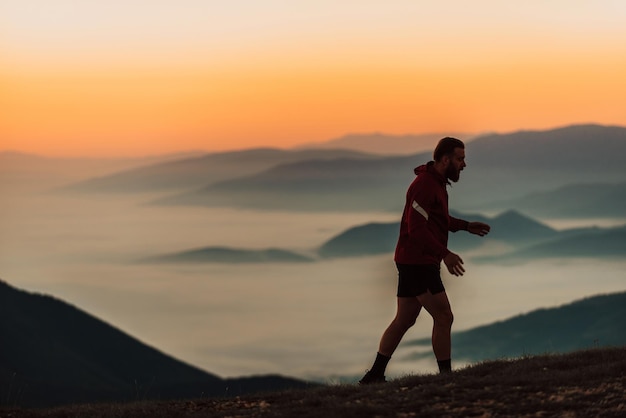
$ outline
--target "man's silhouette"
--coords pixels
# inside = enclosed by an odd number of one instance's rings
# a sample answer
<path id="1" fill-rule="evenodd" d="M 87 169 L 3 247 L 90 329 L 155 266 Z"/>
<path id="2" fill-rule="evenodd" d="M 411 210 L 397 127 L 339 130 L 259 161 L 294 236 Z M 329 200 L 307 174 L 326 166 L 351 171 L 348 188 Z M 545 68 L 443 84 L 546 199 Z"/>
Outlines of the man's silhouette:
<path id="1" fill-rule="evenodd" d="M 450 181 L 457 182 L 460 177 L 460 172 L 466 167 L 465 158 L 465 146 L 459 139 L 447 137 L 439 141 L 434 152 L 434 160 L 413 170 L 417 176 L 408 189 L 394 258 L 398 271 L 397 314 L 382 336 L 375 362 L 372 367 L 360 381 L 361 384 L 384 382 L 386 366 L 407 330 L 414 324 L 423 306 L 433 319 L 432 346 L 441 372 L 451 372 L 451 328 L 453 316 L 449 301 L 440 276 L 440 265 L 442 260 L 449 272 L 456 276 L 461 276 L 465 272 L 461 257 L 447 249 L 448 231 L 465 230 L 484 237 L 489 231 L 491 226 L 480 222 L 470 222 L 450 216 L 448 210 L 448 197 L 446 187 Z"/>

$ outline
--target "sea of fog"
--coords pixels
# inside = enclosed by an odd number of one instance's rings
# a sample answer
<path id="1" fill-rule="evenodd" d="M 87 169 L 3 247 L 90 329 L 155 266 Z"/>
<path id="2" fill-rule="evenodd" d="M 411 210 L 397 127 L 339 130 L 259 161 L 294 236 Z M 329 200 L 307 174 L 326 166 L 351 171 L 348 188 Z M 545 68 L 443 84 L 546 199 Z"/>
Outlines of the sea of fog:
<path id="1" fill-rule="evenodd" d="M 310 254 L 325 241 L 349 227 L 373 221 L 383 222 L 398 221 L 399 213 L 296 213 L 192 207 L 160 207 L 145 205 L 154 195 L 67 195 L 18 193 L 5 195 L 0 210 L 0 278 L 20 289 L 53 295 L 101 319 L 161 351 L 222 377 L 276 373 L 328 383 L 355 380 L 371 365 L 381 334 L 394 315 L 396 274 L 391 254 L 297 264 L 143 264 L 135 262 L 143 257 L 207 246 L 224 246 L 253 249 L 276 247 Z M 467 254 L 461 254 L 466 260 L 466 275 L 458 278 L 443 274 L 455 315 L 454 331 L 498 321 L 542 307 L 555 307 L 587 296 L 625 290 L 625 261 L 588 259 L 535 261 L 510 265 L 473 264 Z M 405 361 L 410 348 L 401 345 L 389 367 L 388 376 L 435 372 L 435 360 Z M 431 320 L 424 312 L 405 340 L 430 336 Z M 593 221 L 550 220 L 557 227 L 588 225 Z"/>

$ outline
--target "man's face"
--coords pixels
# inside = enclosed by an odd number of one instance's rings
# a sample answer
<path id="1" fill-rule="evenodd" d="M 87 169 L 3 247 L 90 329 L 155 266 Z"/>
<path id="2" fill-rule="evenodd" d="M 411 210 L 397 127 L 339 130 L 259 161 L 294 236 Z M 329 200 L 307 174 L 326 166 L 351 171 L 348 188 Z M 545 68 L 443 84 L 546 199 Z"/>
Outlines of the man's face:
<path id="1" fill-rule="evenodd" d="M 465 162 L 465 150 L 462 148 L 455 148 L 453 154 L 448 157 L 448 164 L 446 168 L 446 178 L 454 182 L 458 181 L 460 177 L 460 173 L 466 165 Z"/>

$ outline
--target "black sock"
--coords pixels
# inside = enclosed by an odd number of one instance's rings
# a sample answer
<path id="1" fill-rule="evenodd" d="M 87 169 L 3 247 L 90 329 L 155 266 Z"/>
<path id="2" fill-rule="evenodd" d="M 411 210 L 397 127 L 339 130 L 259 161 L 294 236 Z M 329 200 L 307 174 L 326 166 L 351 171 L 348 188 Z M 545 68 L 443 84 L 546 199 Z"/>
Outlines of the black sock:
<path id="1" fill-rule="evenodd" d="M 444 373 L 451 372 L 451 359 L 446 359 L 448 360 L 439 360 L 437 361 L 439 368 L 440 373 Z"/>
<path id="2" fill-rule="evenodd" d="M 390 357 L 388 357 L 379 353 L 378 352 L 374 363 L 370 371 L 370 374 L 383 376 L 388 363 L 390 361 Z"/>

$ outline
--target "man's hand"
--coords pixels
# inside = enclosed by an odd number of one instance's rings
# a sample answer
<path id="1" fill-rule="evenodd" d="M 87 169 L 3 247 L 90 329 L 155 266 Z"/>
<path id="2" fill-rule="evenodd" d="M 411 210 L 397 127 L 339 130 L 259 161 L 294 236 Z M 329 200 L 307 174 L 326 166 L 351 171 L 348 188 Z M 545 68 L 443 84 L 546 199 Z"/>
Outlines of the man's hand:
<path id="1" fill-rule="evenodd" d="M 456 254 L 451 252 L 445 256 L 443 260 L 447 268 L 450 273 L 456 276 L 462 276 L 465 271 L 463 267 L 463 260 Z"/>
<path id="2" fill-rule="evenodd" d="M 490 230 L 490 226 L 487 224 L 480 222 L 469 222 L 468 227 L 468 232 L 481 236 L 484 236 L 488 234 Z"/>

